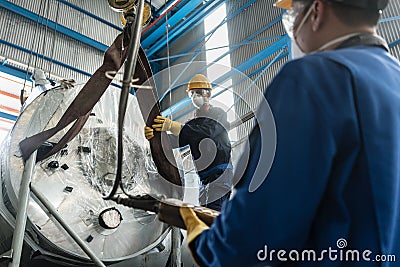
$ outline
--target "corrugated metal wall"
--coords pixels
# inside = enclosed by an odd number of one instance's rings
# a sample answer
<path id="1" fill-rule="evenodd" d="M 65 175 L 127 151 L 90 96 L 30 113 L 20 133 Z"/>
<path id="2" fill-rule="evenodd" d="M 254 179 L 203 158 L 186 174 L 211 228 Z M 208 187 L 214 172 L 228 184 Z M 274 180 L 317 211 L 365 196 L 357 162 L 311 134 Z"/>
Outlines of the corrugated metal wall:
<path id="1" fill-rule="evenodd" d="M 257 1 L 238 16 L 228 23 L 230 45 L 238 44 L 269 23 L 277 18 L 281 15 L 281 9 L 273 7 L 275 0 L 264 0 L 262 1 Z M 397 18 L 400 14 L 400 0 L 391 0 L 388 6 L 384 11 L 382 15 L 382 23 L 379 24 L 378 33 L 385 38 L 392 47 L 390 49 L 391 53 L 396 57 L 400 59 L 400 45 L 396 43 L 400 38 L 400 20 Z M 272 44 L 273 40 L 269 41 L 265 41 L 242 46 L 231 54 L 231 58 L 232 66 L 234 67 L 239 65 Z M 290 58 L 287 56 L 272 65 L 255 84 L 263 91 L 282 66 Z M 236 106 L 236 112 L 240 115 L 246 114 L 250 109 L 255 107 L 259 100 L 251 93 L 252 87 L 247 94 L 243 98 Z M 268 29 L 257 35 L 254 39 L 258 40 L 269 37 L 284 35 L 285 32 L 281 22 L 275 24 Z M 250 74 L 256 69 L 265 64 L 275 57 L 276 53 L 267 58 L 259 58 L 252 67 L 245 71 L 246 76 Z M 249 1 L 246 0 L 229 0 L 227 3 L 227 11 L 233 7 L 239 8 Z M 240 136 L 245 136 L 252 127 L 252 122 L 248 122 L 239 132 Z M 248 87 L 245 83 L 236 85 L 234 89 L 239 95 Z M 255 79 L 257 74 L 249 78 Z"/>
<path id="2" fill-rule="evenodd" d="M 399 16 L 400 16 L 400 0 L 390 0 L 387 8 L 383 12 L 381 17 L 381 21 L 382 21 L 379 25 L 378 30 L 378 34 L 385 38 L 388 43 L 389 43 L 390 49 L 391 54 L 395 56 L 396 58 L 400 59 L 400 45 L 398 44 L 395 45 L 395 42 L 400 40 L 400 19 L 392 19 Z"/>
<path id="3" fill-rule="evenodd" d="M 92 46 L 85 44 L 81 41 L 70 37 L 46 27 L 47 22 L 47 18 L 54 22 L 78 33 L 88 37 L 108 47 L 120 31 L 86 14 L 56 0 L 42 0 L 38 1 L 12 0 L 10 2 L 44 18 L 43 23 L 39 25 L 37 22 L 3 8 L 0 9 L 0 37 L 3 42 L 0 45 L 0 55 L 31 66 L 36 66 L 59 77 L 72 78 L 78 81 L 84 81 L 88 79 L 88 76 L 61 64 L 54 63 L 53 60 L 60 62 L 87 73 L 91 74 L 101 65 L 104 52 Z M 121 26 L 119 20 L 119 14 L 109 8 L 107 1 L 99 0 L 86 1 L 82 0 L 69 1 L 69 2 L 115 25 Z M 17 49 L 16 46 L 41 54 L 52 59 L 48 60 L 34 56 L 29 52 Z M 9 43 L 12 45 L 5 44 L 4 41 Z"/>
<path id="4" fill-rule="evenodd" d="M 240 43 L 281 15 L 281 11 L 277 8 L 273 7 L 274 0 L 264 0 L 262 1 L 257 1 L 228 23 L 228 27 L 230 46 Z M 243 116 L 252 110 L 255 110 L 260 100 L 257 94 L 252 93 L 253 90 L 258 90 L 254 87 L 250 88 L 245 95 L 241 94 L 250 86 L 249 81 L 234 86 L 234 90 L 238 95 L 242 95 L 241 99 L 235 107 L 236 112 L 239 116 Z M 239 65 L 272 44 L 276 39 L 257 42 L 242 46 L 231 54 L 231 60 L 232 68 Z M 268 70 L 255 84 L 259 89 L 264 90 L 279 69 L 288 58 L 288 57 L 275 63 Z M 285 34 L 284 28 L 281 23 L 276 23 L 266 30 L 263 31 L 252 39 L 254 41 L 276 36 L 281 36 Z M 243 73 L 249 75 L 255 70 L 270 62 L 276 55 L 276 53 L 266 58 L 258 58 L 250 68 Z M 237 130 L 239 136 L 247 136 L 248 130 L 252 128 L 253 122 L 251 120 Z M 234 8 L 238 9 L 249 1 L 241 0 L 239 5 L 238 1 L 230 0 L 227 3 L 227 10 Z M 233 80 L 234 84 L 242 77 Z M 249 78 L 255 79 L 257 74 Z"/>
<path id="5" fill-rule="evenodd" d="M 166 76 L 171 75 L 167 69 L 168 63 L 166 59 L 159 63 L 163 66 L 163 70 L 158 77 L 163 78 L 164 83 L 159 82 L 157 83 L 164 86 L 158 86 L 159 95 L 162 96 L 168 88 L 169 82 L 173 83 L 180 73 L 176 73 L 178 69 L 181 70 L 183 68 L 175 68 L 172 66 L 175 66 L 189 62 L 196 62 L 193 65 L 200 69 L 205 65 L 206 57 L 206 53 L 199 53 L 194 59 L 194 55 L 182 56 L 178 58 L 174 58 L 170 60 L 170 67 L 172 67 L 172 81 Z M 191 44 L 197 41 L 202 36 L 204 36 L 205 32 L 203 22 L 190 31 L 185 33 L 181 38 L 168 47 L 170 57 L 181 54 L 183 50 L 187 48 Z M 164 99 L 161 104 L 163 111 L 173 104 L 178 102 L 187 97 L 186 86 L 182 86 L 175 89 L 173 93 Z M 187 78 L 197 73 L 196 68 L 194 67 L 186 70 L 183 76 Z M 181 119 L 183 121 L 193 117 L 193 113 L 191 113 Z M 195 52 L 200 48 L 197 46 L 187 53 Z M 184 113 L 192 107 L 181 109 L 180 113 Z M 168 53 L 164 52 L 160 57 L 167 57 Z"/>

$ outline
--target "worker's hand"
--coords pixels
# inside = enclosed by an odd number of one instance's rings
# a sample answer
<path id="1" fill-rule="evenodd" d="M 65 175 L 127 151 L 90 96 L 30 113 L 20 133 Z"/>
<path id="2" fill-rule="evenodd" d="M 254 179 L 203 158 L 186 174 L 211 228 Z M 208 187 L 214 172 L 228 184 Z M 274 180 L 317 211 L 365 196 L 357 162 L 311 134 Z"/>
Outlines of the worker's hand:
<path id="1" fill-rule="evenodd" d="M 201 220 L 198 217 L 192 209 L 184 206 L 180 208 L 180 213 L 183 220 L 186 226 L 187 230 L 187 241 L 189 245 L 197 236 L 198 236 L 205 230 L 209 229 L 209 227 Z"/>
<path id="2" fill-rule="evenodd" d="M 59 86 L 64 89 L 70 89 L 74 88 L 75 83 L 76 83 L 74 79 L 61 79 L 56 82 L 61 85 Z"/>
<path id="3" fill-rule="evenodd" d="M 170 120 L 169 118 L 166 118 L 162 116 L 157 116 L 154 120 L 154 121 L 156 124 L 151 125 L 153 126 L 151 127 L 157 131 L 171 131 L 173 135 L 178 136 L 182 127 L 182 124 L 178 122 Z"/>
<path id="4" fill-rule="evenodd" d="M 147 126 L 144 127 L 145 138 L 148 140 L 152 139 L 154 137 L 154 133 L 152 128 Z"/>

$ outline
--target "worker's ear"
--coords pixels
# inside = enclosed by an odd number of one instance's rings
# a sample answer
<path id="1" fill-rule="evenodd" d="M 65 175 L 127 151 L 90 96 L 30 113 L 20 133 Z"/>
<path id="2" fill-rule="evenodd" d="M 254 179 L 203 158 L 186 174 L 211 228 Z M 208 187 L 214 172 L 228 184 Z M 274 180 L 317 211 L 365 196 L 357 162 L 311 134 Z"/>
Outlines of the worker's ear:
<path id="1" fill-rule="evenodd" d="M 326 16 L 326 2 L 322 0 L 315 0 L 313 4 L 313 12 L 312 10 L 311 17 L 312 29 L 314 32 L 318 30 L 321 26 L 324 20 L 324 16 Z"/>

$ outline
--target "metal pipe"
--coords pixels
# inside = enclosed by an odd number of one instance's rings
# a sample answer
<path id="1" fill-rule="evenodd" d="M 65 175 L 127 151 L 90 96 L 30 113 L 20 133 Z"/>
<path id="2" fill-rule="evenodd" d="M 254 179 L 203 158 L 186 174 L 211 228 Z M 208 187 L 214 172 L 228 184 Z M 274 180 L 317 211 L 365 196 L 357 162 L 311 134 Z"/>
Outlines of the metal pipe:
<path id="1" fill-rule="evenodd" d="M 125 65 L 122 86 L 119 103 L 118 116 L 118 127 L 117 150 L 117 167 L 116 176 L 113 187 L 107 196 L 102 197 L 107 200 L 111 198 L 116 192 L 121 181 L 122 177 L 123 146 L 123 129 L 128 99 L 130 91 L 132 79 L 135 70 L 140 44 L 140 36 L 142 28 L 143 15 L 144 9 L 144 0 L 139 0 L 137 8 L 136 16 L 133 27 L 131 28 L 130 37 L 130 43 L 128 49 L 128 56 Z M 127 18 L 127 23 L 130 23 L 129 19 L 132 19 L 132 17 Z"/>
<path id="2" fill-rule="evenodd" d="M 104 267 L 106 266 L 94 253 L 87 245 L 78 235 L 64 220 L 58 213 L 56 210 L 43 194 L 38 191 L 33 184 L 31 187 L 32 192 L 37 198 L 41 203 L 57 221 L 67 232 L 74 240 L 79 246 L 89 257 L 97 266 Z"/>
<path id="3" fill-rule="evenodd" d="M 124 72 L 123 81 L 123 86 L 122 90 L 124 90 L 124 86 L 129 91 L 132 78 L 136 65 L 137 58 L 138 54 L 140 37 L 142 26 L 144 6 L 144 0 L 140 0 L 137 8 L 136 17 L 137 17 L 131 31 L 131 42 L 128 49 L 128 56 Z"/>
<path id="4" fill-rule="evenodd" d="M 171 261 L 171 267 L 180 267 L 182 266 L 181 249 L 181 234 L 180 229 L 176 227 L 172 227 L 171 236 Z"/>
<path id="5" fill-rule="evenodd" d="M 28 206 L 30 189 L 29 188 L 34 171 L 36 160 L 37 151 L 34 151 L 25 163 L 24 169 L 18 195 L 18 205 L 15 229 L 13 235 L 11 250 L 12 261 L 9 263 L 9 267 L 19 267 L 22 251 L 24 239 L 27 217 L 27 210 Z"/>

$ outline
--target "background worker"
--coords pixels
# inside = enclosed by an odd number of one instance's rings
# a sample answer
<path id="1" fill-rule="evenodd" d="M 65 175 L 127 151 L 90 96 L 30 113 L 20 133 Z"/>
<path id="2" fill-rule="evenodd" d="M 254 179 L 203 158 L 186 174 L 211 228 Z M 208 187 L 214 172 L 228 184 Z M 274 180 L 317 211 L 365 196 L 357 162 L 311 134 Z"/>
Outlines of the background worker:
<path id="1" fill-rule="evenodd" d="M 197 173 L 200 179 L 200 186 L 199 199 L 200 205 L 219 211 L 225 201 L 229 199 L 232 185 L 232 166 L 230 162 L 231 156 L 231 146 L 227 131 L 229 124 L 227 121 L 227 114 L 221 108 L 210 105 L 210 100 L 212 88 L 211 84 L 205 76 L 201 74 L 196 74 L 190 81 L 188 85 L 187 91 L 196 109 L 195 114 L 195 118 L 184 124 L 177 122 L 161 116 L 157 116 L 152 127 L 145 126 L 145 137 L 150 140 L 153 136 L 153 129 L 157 131 L 169 131 L 177 138 L 176 142 L 178 147 L 182 147 L 189 145 Z"/>
<path id="2" fill-rule="evenodd" d="M 308 55 L 286 63 L 264 92 L 275 120 L 277 139 L 276 153 L 272 166 L 263 183 L 254 191 L 249 190 L 254 174 L 261 157 L 266 134 L 260 131 L 262 124 L 267 122 L 264 112 L 256 118 L 258 123 L 250 135 L 250 157 L 241 185 L 237 187 L 236 194 L 226 204 L 209 230 L 189 208 L 180 208 L 188 230 L 188 242 L 194 257 L 200 266 L 361 266 L 399 266 L 400 249 L 400 63 L 389 52 L 385 41 L 375 34 L 380 12 L 388 5 L 388 0 L 292 0 L 281 0 L 275 5 L 289 9 L 285 16 L 292 25 L 287 25 L 300 49 Z"/>

